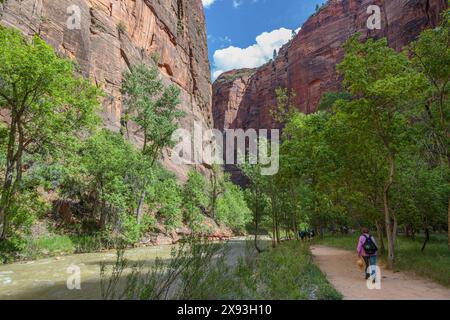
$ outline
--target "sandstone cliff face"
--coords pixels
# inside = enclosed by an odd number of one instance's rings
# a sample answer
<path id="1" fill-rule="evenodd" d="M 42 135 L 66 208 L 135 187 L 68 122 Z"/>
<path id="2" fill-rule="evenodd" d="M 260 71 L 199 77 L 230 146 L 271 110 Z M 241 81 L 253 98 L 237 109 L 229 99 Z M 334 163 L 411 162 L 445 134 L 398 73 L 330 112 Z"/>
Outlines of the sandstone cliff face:
<path id="1" fill-rule="evenodd" d="M 7 0 L 3 7 L 0 3 L 0 20 L 1 24 L 18 28 L 28 35 L 38 34 L 61 54 L 76 59 L 84 76 L 91 78 L 108 93 L 103 103 L 103 115 L 105 126 L 113 130 L 119 130 L 122 110 L 120 89 L 123 71 L 134 64 L 141 63 L 152 65 L 157 61 L 165 83 L 176 83 L 181 89 L 181 109 L 187 113 L 180 126 L 190 129 L 194 120 L 202 122 L 206 127 L 212 126 L 210 71 L 206 40 L 205 19 L 201 0 Z M 189 168 L 173 165 L 167 152 L 164 163 L 183 180 Z M 80 19 L 76 21 L 78 11 Z M 139 143 L 139 137 L 133 137 Z"/>
<path id="2" fill-rule="evenodd" d="M 336 66 L 343 58 L 342 44 L 351 36 L 358 32 L 364 37 L 387 38 L 390 46 L 399 50 L 416 38 L 423 29 L 438 25 L 440 14 L 447 6 L 447 0 L 331 0 L 323 8 L 306 22 L 296 37 L 281 49 L 275 61 L 266 64 L 250 72 L 246 70 L 234 70 L 221 75 L 213 85 L 213 111 L 215 127 L 220 129 L 227 128 L 276 128 L 269 111 L 276 104 L 274 91 L 278 87 L 286 87 L 295 92 L 296 96 L 294 103 L 302 111 L 306 113 L 314 112 L 323 93 L 340 89 L 340 79 L 336 72 Z M 381 6 L 382 26 L 381 30 L 369 30 L 366 25 L 368 17 L 367 8 L 371 5 Z"/>

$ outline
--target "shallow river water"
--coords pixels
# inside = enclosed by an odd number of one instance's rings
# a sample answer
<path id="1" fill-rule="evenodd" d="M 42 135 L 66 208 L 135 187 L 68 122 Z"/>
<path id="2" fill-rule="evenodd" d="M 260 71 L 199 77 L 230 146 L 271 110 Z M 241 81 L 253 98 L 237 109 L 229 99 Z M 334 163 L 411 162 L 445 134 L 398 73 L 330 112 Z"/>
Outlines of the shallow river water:
<path id="1" fill-rule="evenodd" d="M 108 266 L 114 265 L 116 258 L 116 251 L 112 250 L 107 252 L 80 254 L 5 265 L 0 265 L 0 300 L 7 299 L 101 299 L 100 268 L 102 263 Z M 131 262 L 152 263 L 157 256 L 164 259 L 170 257 L 173 246 L 154 246 L 126 250 L 125 258 Z M 227 259 L 232 264 L 237 258 L 245 253 L 246 243 L 244 238 L 229 240 L 230 250 Z M 80 289 L 69 290 L 68 283 L 74 285 L 73 276 L 75 270 L 80 270 Z"/>
<path id="2" fill-rule="evenodd" d="M 100 280 L 100 268 L 101 264 L 111 265 L 115 263 L 116 259 L 116 251 L 107 251 L 109 252 L 91 253 L 65 256 L 21 263 L 17 263 L 6 265 L 0 265 L 0 299 L 101 299 Z M 172 246 L 156 246 L 131 249 L 126 251 L 125 256 L 127 259 L 133 262 L 154 260 L 157 257 L 165 258 L 170 256 Z M 67 285 L 68 280 L 79 267 L 80 273 L 80 290 L 76 289 L 70 290 Z M 69 283 L 74 284 L 73 278 L 70 278 Z"/>

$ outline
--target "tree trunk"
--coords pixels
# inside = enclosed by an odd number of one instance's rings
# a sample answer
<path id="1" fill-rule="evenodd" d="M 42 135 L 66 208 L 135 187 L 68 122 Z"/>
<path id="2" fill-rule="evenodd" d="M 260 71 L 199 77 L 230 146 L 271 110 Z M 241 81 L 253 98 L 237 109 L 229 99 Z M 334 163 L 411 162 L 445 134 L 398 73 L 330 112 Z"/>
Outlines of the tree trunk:
<path id="1" fill-rule="evenodd" d="M 143 190 L 140 197 L 136 214 L 137 223 L 140 224 L 142 219 L 143 211 L 143 207 L 145 202 L 146 194 L 146 188 L 143 188 Z"/>
<path id="2" fill-rule="evenodd" d="M 296 214 L 294 211 L 293 220 L 293 229 L 294 235 L 296 240 L 299 240 L 298 228 L 297 223 Z"/>
<path id="3" fill-rule="evenodd" d="M 383 253 L 385 252 L 385 248 L 384 241 L 382 223 L 381 224 L 378 220 L 376 223 L 377 233 L 379 241 L 380 247 L 380 252 Z"/>
<path id="4" fill-rule="evenodd" d="M 277 245 L 280 244 L 280 233 L 279 222 L 278 213 L 275 213 L 275 221 L 276 231 L 276 235 Z"/>
<path id="5" fill-rule="evenodd" d="M 421 249 L 422 254 L 423 253 L 430 238 L 429 228 L 427 224 L 426 224 L 424 228 L 425 235 L 425 239 L 423 245 Z"/>
<path id="6" fill-rule="evenodd" d="M 272 219 L 272 228 L 273 236 L 272 245 L 274 249 L 277 246 L 278 242 L 278 236 L 277 221 L 275 205 L 275 194 L 274 196 L 273 191 L 272 189 L 271 200 Z"/>
<path id="7" fill-rule="evenodd" d="M 410 230 L 409 226 L 405 226 L 405 235 L 407 238 L 411 238 Z"/>
<path id="8" fill-rule="evenodd" d="M 0 239 L 6 239 L 7 235 L 7 214 L 9 209 L 13 188 L 14 173 L 15 163 L 14 159 L 15 157 L 14 153 L 16 146 L 17 117 L 13 111 L 11 120 L 11 124 L 9 134 L 7 152 L 6 157 L 6 161 L 5 176 L 1 195 L 0 206 Z"/>
<path id="9" fill-rule="evenodd" d="M 398 223 L 396 215 L 393 211 L 392 213 L 393 221 L 393 240 L 394 244 L 396 244 L 397 236 Z"/>
<path id="10" fill-rule="evenodd" d="M 259 210 L 258 201 L 257 199 L 260 197 L 258 196 L 256 200 L 255 199 L 255 231 L 254 244 L 256 251 L 257 249 L 258 254 L 262 252 L 258 245 L 259 224 Z M 255 193 L 257 194 L 259 195 L 259 193 Z"/>
<path id="11" fill-rule="evenodd" d="M 272 216 L 272 230 L 273 234 L 272 239 L 272 246 L 274 249 L 277 245 L 277 243 L 276 226 L 275 217 L 273 213 Z"/>
<path id="12" fill-rule="evenodd" d="M 447 229 L 448 235 L 448 248 L 450 251 L 450 194 L 449 192 L 448 199 L 448 231 Z M 450 154 L 447 158 L 448 162 L 448 165 L 450 169 Z"/>
<path id="13" fill-rule="evenodd" d="M 449 191 L 448 198 L 448 227 L 447 231 L 448 235 L 448 249 L 450 252 L 450 193 Z M 447 161 L 449 169 L 450 169 L 450 154 L 448 154 L 447 157 Z"/>
<path id="14" fill-rule="evenodd" d="M 106 205 L 105 201 L 102 201 L 101 209 L 100 214 L 100 219 L 99 226 L 101 230 L 104 230 L 106 225 Z"/>
<path id="15" fill-rule="evenodd" d="M 387 238 L 388 252 L 388 268 L 392 270 L 394 263 L 395 259 L 395 255 L 394 251 L 395 247 L 394 239 L 394 235 L 393 233 L 394 229 L 392 225 L 391 216 L 389 206 L 389 192 L 394 180 L 395 170 L 395 160 L 394 156 L 391 152 L 388 157 L 389 165 L 389 176 L 384 189 L 383 196 L 384 212 L 385 226 Z"/>

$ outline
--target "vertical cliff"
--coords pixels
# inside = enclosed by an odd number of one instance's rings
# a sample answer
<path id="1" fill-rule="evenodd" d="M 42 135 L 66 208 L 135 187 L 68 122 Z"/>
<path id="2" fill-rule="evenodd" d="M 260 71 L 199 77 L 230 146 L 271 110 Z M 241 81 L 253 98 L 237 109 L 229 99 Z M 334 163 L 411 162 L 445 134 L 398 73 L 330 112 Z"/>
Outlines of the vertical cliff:
<path id="1" fill-rule="evenodd" d="M 103 103 L 103 115 L 105 126 L 113 130 L 119 130 L 122 110 L 120 89 L 123 71 L 134 64 L 143 63 L 150 65 L 157 64 L 163 76 L 165 83 L 174 83 L 181 88 L 181 102 L 180 108 L 187 113 L 180 126 L 190 129 L 194 120 L 201 121 L 207 128 L 212 125 L 210 71 L 206 40 L 205 18 L 201 0 L 11 0 L 7 0 L 4 5 L 0 4 L 0 21 L 2 25 L 18 28 L 28 35 L 39 34 L 44 40 L 55 48 L 59 54 L 76 59 L 83 75 L 90 78 L 103 88 L 107 95 Z M 183 180 L 188 169 L 173 165 L 166 153 L 164 163 Z M 133 137 L 139 144 L 139 136 Z"/>
<path id="2" fill-rule="evenodd" d="M 270 115 L 270 108 L 275 105 L 275 88 L 282 86 L 294 91 L 296 95 L 295 104 L 305 113 L 314 112 L 323 92 L 340 90 L 341 80 L 336 72 L 336 66 L 343 58 L 342 44 L 356 32 L 360 32 L 362 37 L 387 38 L 390 46 L 399 50 L 415 39 L 423 29 L 436 26 L 439 22 L 440 14 L 447 6 L 447 0 L 331 0 L 306 22 L 296 37 L 282 48 L 275 60 L 253 70 L 236 70 L 225 73 L 218 78 L 213 85 L 213 104 L 214 124 L 216 128 L 271 128 L 275 126 Z M 367 25 L 368 14 L 366 9 L 371 5 L 381 6 L 382 30 L 368 30 Z"/>

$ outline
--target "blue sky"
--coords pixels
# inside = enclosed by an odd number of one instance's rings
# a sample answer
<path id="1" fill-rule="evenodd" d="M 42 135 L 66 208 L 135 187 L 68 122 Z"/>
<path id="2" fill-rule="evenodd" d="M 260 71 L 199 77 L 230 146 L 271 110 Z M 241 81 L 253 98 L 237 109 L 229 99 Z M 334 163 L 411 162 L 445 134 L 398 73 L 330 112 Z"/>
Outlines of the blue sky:
<path id="1" fill-rule="evenodd" d="M 202 0 L 205 8 L 209 53 L 212 69 L 213 80 L 222 72 L 237 68 L 250 67 L 256 67 L 265 63 L 273 56 L 273 50 L 278 49 L 291 38 L 292 30 L 298 29 L 315 10 L 316 5 L 326 2 L 326 0 Z"/>

